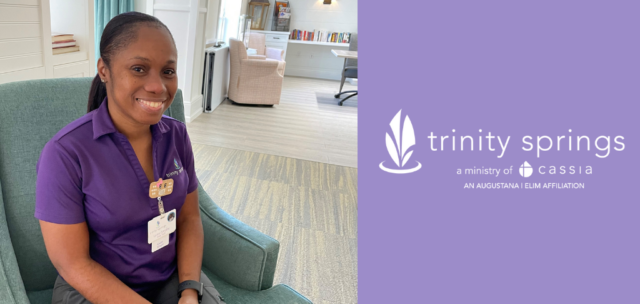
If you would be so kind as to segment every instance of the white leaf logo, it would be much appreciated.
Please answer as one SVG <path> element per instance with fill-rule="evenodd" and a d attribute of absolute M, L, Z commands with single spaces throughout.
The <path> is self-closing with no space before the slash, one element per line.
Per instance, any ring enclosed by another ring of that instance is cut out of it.
<path fill-rule="evenodd" d="M 398 167 L 403 167 L 409 159 L 413 152 L 406 153 L 409 148 L 415 145 L 415 133 L 410 118 L 406 115 L 402 130 L 400 129 L 401 121 L 401 109 L 394 117 L 391 122 L 390 125 L 393 135 L 393 141 L 390 135 L 386 132 L 386 144 L 388 152 Z"/>
<path fill-rule="evenodd" d="M 392 159 L 396 164 L 399 168 L 400 165 L 399 160 L 399 156 L 398 151 L 393 141 L 387 132 L 386 134 L 386 145 L 389 153 Z"/>
<path fill-rule="evenodd" d="M 401 123 L 402 118 L 401 109 L 391 121 L 389 125 L 390 125 L 393 137 L 388 133 L 386 133 L 386 144 L 387 150 L 391 158 L 395 163 L 398 168 L 403 168 L 411 157 L 413 153 L 413 150 L 408 150 L 416 144 L 414 128 L 408 115 L 405 118 L 403 123 Z M 385 171 L 398 174 L 414 172 L 421 168 L 421 164 L 419 162 L 417 167 L 409 169 L 392 169 L 384 167 L 383 162 L 382 161 L 380 168 Z"/>
<path fill-rule="evenodd" d="M 406 116 L 403 127 L 402 132 L 402 143 L 401 147 L 402 155 L 402 168 L 406 163 L 410 157 L 413 151 L 406 153 L 409 148 L 415 145 L 415 135 L 413 127 L 410 118 Z"/>

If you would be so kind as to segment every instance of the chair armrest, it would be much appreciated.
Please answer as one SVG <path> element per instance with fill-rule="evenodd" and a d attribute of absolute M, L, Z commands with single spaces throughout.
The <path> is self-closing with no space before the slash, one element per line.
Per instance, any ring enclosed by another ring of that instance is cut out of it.
<path fill-rule="evenodd" d="M 253 59 L 266 60 L 267 57 L 264 55 L 250 55 L 249 54 L 248 59 Z"/>
<path fill-rule="evenodd" d="M 282 66 L 282 61 L 267 60 L 241 59 L 241 68 L 242 70 L 241 75 L 250 75 L 251 78 L 256 78 L 269 76 L 274 75 L 284 77 L 277 72 L 279 68 L 283 69 Z"/>
<path fill-rule="evenodd" d="M 200 209 L 204 232 L 204 249 L 202 265 L 227 282 L 237 287 L 251 291 L 258 291 L 272 287 L 279 250 L 279 242 L 236 219 L 218 207 L 211 199 L 200 184 L 198 190 Z"/>
<path fill-rule="evenodd" d="M 283 77 L 284 76 L 284 72 L 286 64 L 286 62 L 284 61 L 277 61 L 275 62 L 278 62 L 278 66 L 277 71 L 279 76 Z M 276 61 L 271 59 L 266 59 L 269 60 Z"/>
<path fill-rule="evenodd" d="M 12 244 L 6 220 L 6 214 L 4 208 L 4 204 L 2 196 L 2 189 L 0 185 L 0 298 L 0 302 L 5 303 L 1 300 L 5 300 L 9 303 L 19 303 L 24 304 L 29 302 L 20 271 Z"/>

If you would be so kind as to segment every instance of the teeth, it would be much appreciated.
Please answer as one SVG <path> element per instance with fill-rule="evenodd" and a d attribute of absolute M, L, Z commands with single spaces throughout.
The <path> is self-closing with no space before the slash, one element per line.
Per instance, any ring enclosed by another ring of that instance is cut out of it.
<path fill-rule="evenodd" d="M 149 107 L 154 108 L 158 108 L 162 106 L 162 102 L 154 102 L 141 99 L 138 99 L 140 102 Z"/>

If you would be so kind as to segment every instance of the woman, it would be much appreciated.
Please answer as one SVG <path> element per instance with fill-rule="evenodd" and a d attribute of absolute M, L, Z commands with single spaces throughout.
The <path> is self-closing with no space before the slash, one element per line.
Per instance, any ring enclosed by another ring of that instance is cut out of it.
<path fill-rule="evenodd" d="M 93 82 L 88 103 L 88 113 L 65 127 L 45 145 L 37 166 L 36 216 L 39 220 L 48 254 L 59 274 L 53 293 L 53 303 L 198 303 L 204 292 L 203 303 L 224 303 L 207 277 L 201 271 L 203 248 L 203 230 L 199 212 L 197 186 L 192 150 L 185 124 L 162 115 L 171 104 L 177 91 L 177 50 L 172 36 L 166 26 L 153 16 L 132 12 L 116 16 L 105 27 L 100 44 L 101 57 L 97 63 L 98 73 Z M 168 221 L 169 214 L 177 220 Z"/>

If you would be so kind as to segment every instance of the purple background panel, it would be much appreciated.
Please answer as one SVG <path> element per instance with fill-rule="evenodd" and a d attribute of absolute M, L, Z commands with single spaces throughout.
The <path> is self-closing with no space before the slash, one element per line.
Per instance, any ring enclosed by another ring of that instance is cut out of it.
<path fill-rule="evenodd" d="M 359 143 L 359 303 L 489 303 L 494 304 L 533 303 L 640 303 L 640 233 L 639 162 L 640 32 L 640 1 L 373 1 L 359 1 L 359 62 L 360 66 Z M 417 139 L 409 166 L 419 160 L 424 167 L 413 174 L 397 175 L 381 171 L 378 164 L 393 165 L 385 145 L 385 133 L 391 133 L 389 122 L 400 109 L 411 118 Z M 488 151 L 485 140 L 482 151 L 445 147 L 445 151 L 431 151 L 428 135 L 473 135 L 477 146 L 478 129 L 511 139 L 504 156 L 498 159 L 499 149 Z M 574 182 L 585 184 L 585 189 L 462 189 L 465 183 L 499 182 L 532 183 Z M 538 158 L 535 151 L 523 151 L 522 137 L 527 136 L 573 136 L 573 150 L 569 151 L 565 141 L 558 152 L 556 145 Z M 538 166 L 592 166 L 593 174 L 539 175 Z M 480 175 L 457 175 L 455 170 L 474 167 L 513 168 L 513 174 L 496 177 Z M 611 136 L 612 146 L 609 157 L 598 159 L 593 141 L 600 135 Z M 576 151 L 576 136 L 589 135 L 592 149 Z M 516 172 L 525 160 L 536 170 L 527 180 Z M 624 151 L 614 151 L 613 137 L 624 136 Z"/>

